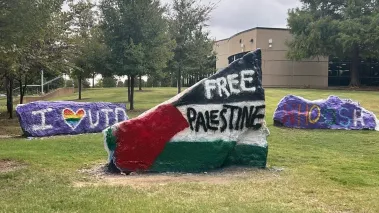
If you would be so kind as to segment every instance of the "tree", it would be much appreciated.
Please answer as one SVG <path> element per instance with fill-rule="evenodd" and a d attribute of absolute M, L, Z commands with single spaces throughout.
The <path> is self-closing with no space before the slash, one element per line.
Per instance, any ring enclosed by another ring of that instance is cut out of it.
<path fill-rule="evenodd" d="M 102 85 L 105 89 L 106 88 L 116 87 L 116 81 L 118 80 L 113 77 L 106 77 L 102 79 Z"/>
<path fill-rule="evenodd" d="M 185 64 L 187 68 L 185 69 L 187 73 L 184 73 L 185 80 L 188 85 L 192 85 L 204 78 L 216 72 L 216 54 L 213 50 L 214 41 L 209 38 L 209 33 L 203 31 L 201 26 L 194 31 L 190 41 L 188 44 L 188 48 L 189 53 Z M 191 78 L 193 80 L 190 82 Z"/>
<path fill-rule="evenodd" d="M 96 24 L 96 19 L 97 13 L 95 9 L 94 10 L 95 5 L 88 0 L 81 0 L 77 2 L 72 0 L 70 0 L 69 3 L 70 8 L 71 22 L 71 33 L 74 38 L 76 50 L 76 56 L 74 60 L 75 67 L 73 69 L 72 75 L 77 78 L 79 87 L 78 92 L 78 99 L 81 100 L 82 96 L 82 80 L 88 77 L 94 76 L 93 69 L 88 59 L 92 52 L 91 45 L 92 47 L 91 32 Z"/>
<path fill-rule="evenodd" d="M 54 77 L 63 73 L 67 72 L 69 65 L 67 62 L 68 57 L 66 57 L 68 50 L 68 36 L 64 33 L 69 27 L 65 21 L 67 16 L 59 11 L 53 11 L 49 19 L 45 20 L 44 24 L 39 31 L 35 38 L 23 46 L 18 55 L 17 66 L 15 78 L 18 81 L 20 90 L 20 104 L 22 104 L 26 89 L 28 83 L 39 81 L 40 71 L 44 69 L 44 74 L 48 76 Z"/>
<path fill-rule="evenodd" d="M 7 110 L 11 119 L 13 112 L 13 92 L 15 79 L 19 81 L 21 97 L 21 101 L 26 88 L 22 82 L 29 79 L 36 67 L 47 66 L 49 62 L 53 64 L 49 57 L 51 53 L 46 50 L 53 50 L 54 47 L 59 47 L 65 44 L 59 43 L 59 39 L 53 39 L 48 32 L 56 32 L 54 28 L 50 25 L 59 15 L 63 0 L 48 0 L 44 1 L 30 0 L 19 0 L 17 1 L 0 1 L 0 77 L 6 79 L 7 103 Z M 60 25 L 61 32 L 64 32 L 64 27 Z"/>
<path fill-rule="evenodd" d="M 156 72 L 166 67 L 168 61 L 172 56 L 171 50 L 175 44 L 168 35 L 168 27 L 166 19 L 164 17 L 165 8 L 161 6 L 159 0 L 103 0 L 101 3 L 101 10 L 103 14 L 103 19 L 102 26 L 104 33 L 105 41 L 109 49 L 112 74 L 120 76 L 128 76 L 128 99 L 130 103 L 130 109 L 134 110 L 134 89 L 136 77 L 142 75 Z"/>
<path fill-rule="evenodd" d="M 115 86 L 120 87 L 124 87 L 124 83 L 121 81 L 117 81 L 117 85 Z"/>
<path fill-rule="evenodd" d="M 195 64 L 191 62 L 191 57 L 198 54 L 197 51 L 199 49 L 191 47 L 191 42 L 193 45 L 195 34 L 200 32 L 204 34 L 203 29 L 207 26 L 206 23 L 209 20 L 211 11 L 212 11 L 215 5 L 214 4 L 206 5 L 202 5 L 200 2 L 202 1 L 192 0 L 174 0 L 173 2 L 172 9 L 173 13 L 171 15 L 170 28 L 170 32 L 176 42 L 176 47 L 174 51 L 174 55 L 173 59 L 170 63 L 171 70 L 175 70 L 177 81 L 178 93 L 182 92 L 181 91 L 182 83 L 182 78 L 183 74 Z M 209 55 L 211 55 L 212 50 L 210 50 Z"/>
<path fill-rule="evenodd" d="M 371 57 L 378 54 L 379 46 L 379 37 L 373 35 L 378 35 L 379 31 L 377 27 L 379 23 L 379 6 L 377 1 L 367 0 L 357 0 L 345 1 L 339 0 L 335 1 L 325 0 L 300 0 L 303 4 L 302 8 L 297 8 L 289 10 L 288 24 L 290 31 L 294 36 L 294 40 L 288 42 L 289 47 L 288 58 L 297 60 L 321 56 L 327 56 L 332 55 L 341 58 L 350 58 L 352 62 L 350 71 L 351 75 L 350 87 L 360 86 L 359 75 L 359 66 L 361 59 Z"/>

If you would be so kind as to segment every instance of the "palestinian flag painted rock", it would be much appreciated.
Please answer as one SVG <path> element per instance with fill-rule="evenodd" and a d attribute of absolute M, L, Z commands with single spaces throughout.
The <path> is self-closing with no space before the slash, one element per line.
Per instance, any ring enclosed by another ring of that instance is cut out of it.
<path fill-rule="evenodd" d="M 110 166 L 124 172 L 139 171 L 147 171 L 166 172 L 170 171 L 183 172 L 198 172 L 213 169 L 232 164 L 259 167 L 266 167 L 268 148 L 266 138 L 269 133 L 265 125 L 265 95 L 261 82 L 262 78 L 261 63 L 261 51 L 258 49 L 235 61 L 223 70 L 210 77 L 199 82 L 195 85 L 169 100 L 144 113 L 138 117 L 112 126 L 104 131 L 105 139 L 105 147 L 108 152 Z"/>

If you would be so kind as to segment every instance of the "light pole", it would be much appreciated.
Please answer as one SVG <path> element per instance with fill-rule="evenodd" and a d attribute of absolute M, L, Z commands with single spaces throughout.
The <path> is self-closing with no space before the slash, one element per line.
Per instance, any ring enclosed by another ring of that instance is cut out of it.
<path fill-rule="evenodd" d="M 44 83 L 43 81 L 45 80 L 43 80 L 44 78 L 44 72 L 45 71 L 41 70 L 41 93 L 43 96 L 44 92 L 43 82 Z"/>

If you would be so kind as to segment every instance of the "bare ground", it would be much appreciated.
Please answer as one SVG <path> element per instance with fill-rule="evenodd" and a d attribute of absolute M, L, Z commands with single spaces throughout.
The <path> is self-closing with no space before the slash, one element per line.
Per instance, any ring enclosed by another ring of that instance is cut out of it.
<path fill-rule="evenodd" d="M 74 182 L 74 187 L 103 186 L 130 186 L 134 188 L 149 188 L 153 186 L 160 186 L 175 183 L 191 183 L 212 184 L 221 185 L 253 178 L 258 181 L 268 181 L 280 178 L 280 173 L 283 169 L 263 169 L 240 167 L 230 167 L 209 172 L 199 173 L 132 173 L 128 175 L 124 174 L 112 174 L 106 172 L 105 164 L 102 164 L 90 169 L 80 170 L 81 173 L 89 174 L 92 178 L 88 181 L 78 182 Z"/>
<path fill-rule="evenodd" d="M 4 159 L 0 159 L 0 174 L 3 173 L 12 172 L 10 171 L 15 171 L 17 170 L 25 167 L 26 166 L 22 164 L 15 161 Z"/>

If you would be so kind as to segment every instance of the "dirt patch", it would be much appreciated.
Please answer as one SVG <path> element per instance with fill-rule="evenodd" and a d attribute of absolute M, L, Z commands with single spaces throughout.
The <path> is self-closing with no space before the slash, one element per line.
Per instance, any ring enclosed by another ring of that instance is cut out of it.
<path fill-rule="evenodd" d="M 18 162 L 10 160 L 5 159 L 1 160 L 0 158 L 0 173 L 5 173 L 18 170 L 26 167 L 22 164 Z"/>
<path fill-rule="evenodd" d="M 101 165 L 90 169 L 82 170 L 79 172 L 89 174 L 93 177 L 91 181 L 79 182 L 74 183 L 74 187 L 103 186 L 130 186 L 134 188 L 148 188 L 154 186 L 160 186 L 175 183 L 191 183 L 214 184 L 220 185 L 225 184 L 229 184 L 233 182 L 254 178 L 255 180 L 260 179 L 265 180 L 279 177 L 281 169 L 262 169 L 238 167 L 230 167 L 209 172 L 199 173 L 132 173 L 128 175 L 124 174 L 113 174 L 107 173 L 105 165 Z"/>

